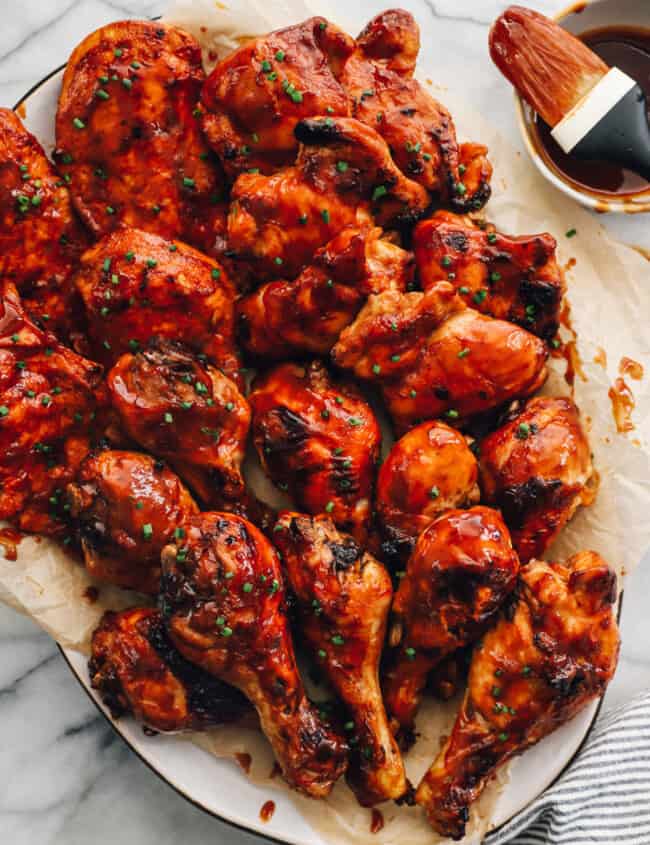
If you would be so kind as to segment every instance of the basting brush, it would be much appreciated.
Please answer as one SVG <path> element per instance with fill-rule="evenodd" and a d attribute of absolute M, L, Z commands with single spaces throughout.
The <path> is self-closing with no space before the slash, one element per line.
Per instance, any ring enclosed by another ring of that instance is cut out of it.
<path fill-rule="evenodd" d="M 582 159 L 596 159 L 616 163 L 650 180 L 650 134 L 645 94 L 636 81 L 616 67 L 611 68 L 586 45 L 551 19 L 522 6 L 510 6 L 493 24 L 489 35 L 490 54 L 495 64 L 521 95 L 552 129 L 552 136 L 564 151 Z"/>

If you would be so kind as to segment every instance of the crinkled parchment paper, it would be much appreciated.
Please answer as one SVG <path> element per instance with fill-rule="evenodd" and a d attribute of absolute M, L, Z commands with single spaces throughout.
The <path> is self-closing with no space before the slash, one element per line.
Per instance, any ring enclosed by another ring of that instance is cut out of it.
<path fill-rule="evenodd" d="M 432 88 L 432 92 L 452 110 L 460 138 L 486 142 L 495 167 L 494 192 L 486 214 L 502 230 L 516 234 L 547 230 L 558 238 L 560 261 L 567 266 L 568 296 L 580 363 L 573 393 L 589 429 L 600 486 L 594 506 L 580 510 L 549 554 L 561 558 L 582 548 L 595 548 L 622 574 L 632 571 L 650 545 L 650 376 L 650 263 L 632 248 L 613 242 L 594 218 L 549 186 L 526 158 L 514 151 L 496 130 L 453 94 Z M 136 595 L 95 583 L 76 562 L 46 540 L 26 539 L 19 545 L 17 561 L 0 561 L 0 600 L 29 615 L 61 644 L 87 651 L 91 632 L 105 609 L 125 607 L 143 601 Z M 333 16 L 326 5 L 296 1 L 216 3 L 211 0 L 174 0 L 166 18 L 193 32 L 202 41 L 207 64 L 250 36 L 296 21 L 318 12 L 347 27 L 343 10 Z M 313 802 L 296 795 L 292 798 L 310 822 L 330 844 L 368 840 L 368 811 L 357 806 L 351 793 L 340 783 L 326 802 Z M 251 778 L 268 783 L 273 760 L 265 739 L 253 729 L 228 727 L 190 738 L 211 752 L 221 756 L 248 751 L 252 758 Z M 457 701 L 444 706 L 429 700 L 417 720 L 421 738 L 407 758 L 408 777 L 416 783 L 438 749 L 442 735 L 449 730 Z M 371 841 L 385 845 L 430 843 L 436 839 L 419 810 L 386 805 L 382 809 L 386 827 Z M 608 391 L 619 374 L 619 362 L 624 356 L 642 364 L 646 375 L 640 382 L 625 378 L 635 395 L 634 430 L 624 435 L 617 432 Z M 500 783 L 491 786 L 473 813 L 468 836 L 473 838 L 485 830 Z M 563 360 L 556 360 L 545 393 L 568 393 Z M 419 78 L 436 80 L 436 66 L 424 52 L 419 63 Z M 89 585 L 99 587 L 99 599 L 93 603 L 84 596 Z M 573 228 L 578 233 L 569 240 L 564 234 Z"/>

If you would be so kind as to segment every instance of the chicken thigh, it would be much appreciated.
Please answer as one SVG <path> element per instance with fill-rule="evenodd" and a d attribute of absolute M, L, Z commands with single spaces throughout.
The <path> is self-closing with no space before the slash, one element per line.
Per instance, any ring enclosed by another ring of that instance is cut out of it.
<path fill-rule="evenodd" d="M 365 538 L 370 515 L 375 466 L 379 453 L 381 433 L 375 416 L 354 385 L 333 380 L 322 364 L 313 362 L 304 366 L 291 363 L 282 364 L 255 380 L 249 399 L 253 414 L 252 424 L 254 443 L 265 471 L 278 487 L 289 492 L 299 507 L 311 514 L 328 513 L 338 527 L 351 532 L 359 542 Z"/>
<path fill-rule="evenodd" d="M 162 463 L 145 454 L 115 450 L 105 450 L 89 455 L 82 464 L 75 482 L 68 485 L 67 494 L 72 516 L 77 521 L 86 568 L 91 575 L 107 583 L 156 595 L 160 586 L 160 552 L 173 536 L 183 537 L 184 533 L 182 526 L 186 518 L 198 512 L 196 504 L 178 477 Z"/>
<path fill-rule="evenodd" d="M 284 511 L 274 528 L 274 543 L 280 552 L 289 584 L 297 599 L 300 615 L 300 630 L 305 636 L 314 657 L 347 709 L 351 721 L 345 725 L 350 734 L 351 755 L 347 778 L 360 803 L 366 807 L 385 800 L 400 798 L 407 790 L 403 762 L 389 727 L 380 689 L 378 672 L 393 591 L 389 574 L 379 562 L 367 552 L 363 552 L 350 536 L 339 533 L 330 519 L 324 516 L 313 517 Z"/>
<path fill-rule="evenodd" d="M 313 797 L 325 797 L 347 765 L 345 742 L 320 717 L 317 710 L 307 699 L 298 671 L 286 611 L 286 599 L 278 556 L 269 542 L 252 524 L 237 516 L 212 512 L 190 518 L 184 523 L 185 535 L 163 549 L 162 608 L 171 640 L 185 658 L 242 691 L 258 711 L 262 729 L 269 740 L 286 779 L 291 786 Z"/>
<path fill-rule="evenodd" d="M 564 277 L 555 257 L 556 240 L 547 233 L 514 237 L 497 232 L 493 226 L 481 228 L 469 218 L 439 211 L 431 218 L 418 224 L 414 229 L 413 240 L 417 266 L 422 286 L 426 290 L 442 281 L 451 281 L 465 302 L 483 313 L 521 325 L 529 331 L 550 341 L 558 331 L 560 309 L 564 288 Z"/>
<path fill-rule="evenodd" d="M 512 603 L 475 649 L 471 663 L 468 688 L 451 734 L 417 789 L 416 802 L 424 808 L 434 829 L 443 837 L 462 839 L 471 806 L 499 767 L 559 727 L 604 692 L 616 669 L 619 647 L 619 636 L 613 609 L 616 596 L 616 575 L 595 552 L 583 551 L 561 564 L 534 560 L 521 569 L 519 585 Z"/>
<path fill-rule="evenodd" d="M 388 657 L 383 685 L 386 710 L 406 741 L 411 736 L 428 672 L 460 647 L 479 639 L 515 586 L 520 565 L 507 529 L 498 511 L 477 505 L 467 510 L 451 510 L 441 515 L 420 535 L 394 598 L 389 643 L 394 650 Z"/>
<path fill-rule="evenodd" d="M 547 347 L 540 339 L 512 323 L 494 319 L 466 307 L 446 281 L 425 293 L 415 292 L 403 294 L 389 291 L 370 298 L 353 323 L 344 330 L 332 351 L 332 356 L 336 364 L 380 386 L 386 403 L 399 433 L 422 420 L 443 416 L 447 422 L 462 422 L 475 415 L 493 409 L 514 398 L 528 396 L 541 387 L 546 378 Z"/>
<path fill-rule="evenodd" d="M 589 443 L 576 406 L 570 399 L 539 396 L 513 408 L 505 424 L 482 441 L 480 449 L 481 483 L 486 502 L 500 509 L 511 531 L 514 544 L 522 561 L 541 556 L 562 528 L 572 517 L 579 506 L 591 504 L 596 493 L 589 483 L 594 474 Z"/>
<path fill-rule="evenodd" d="M 130 714 L 147 729 L 159 732 L 176 732 L 190 730 L 200 730 L 237 720 L 249 708 L 246 700 L 238 691 L 183 658 L 170 642 L 158 611 L 152 608 L 132 608 L 118 613 L 110 611 L 105 613 L 92 638 L 89 672 L 92 687 L 97 690 L 114 718 Z"/>

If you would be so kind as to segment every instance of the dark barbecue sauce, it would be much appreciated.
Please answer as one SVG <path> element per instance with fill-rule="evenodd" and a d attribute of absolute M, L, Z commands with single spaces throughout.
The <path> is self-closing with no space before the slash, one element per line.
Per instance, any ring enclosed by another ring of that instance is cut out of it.
<path fill-rule="evenodd" d="M 624 168 L 608 162 L 596 161 L 584 161 L 564 153 L 551 136 L 551 129 L 540 117 L 536 117 L 537 145 L 547 164 L 564 174 L 575 185 L 580 188 L 586 187 L 598 193 L 609 196 L 622 196 L 650 190 L 650 183 L 642 177 Z M 580 35 L 582 40 L 611 67 L 616 66 L 637 81 L 645 93 L 650 107 L 650 30 L 624 27 L 609 27 L 590 30 Z"/>

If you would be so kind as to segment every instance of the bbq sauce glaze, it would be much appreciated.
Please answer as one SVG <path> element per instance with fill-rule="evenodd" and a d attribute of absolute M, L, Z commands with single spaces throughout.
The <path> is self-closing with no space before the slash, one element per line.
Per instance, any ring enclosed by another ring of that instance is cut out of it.
<path fill-rule="evenodd" d="M 551 136 L 551 128 L 537 115 L 535 128 L 538 149 L 547 162 L 577 186 L 608 196 L 623 196 L 650 189 L 650 183 L 639 175 L 618 165 L 601 161 L 585 161 L 564 152 Z M 639 83 L 648 101 L 650 118 L 650 30 L 626 27 L 607 27 L 588 31 L 580 35 L 581 39 L 611 67 L 616 66 Z"/>

